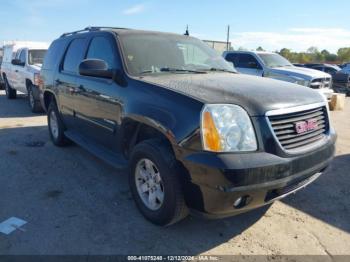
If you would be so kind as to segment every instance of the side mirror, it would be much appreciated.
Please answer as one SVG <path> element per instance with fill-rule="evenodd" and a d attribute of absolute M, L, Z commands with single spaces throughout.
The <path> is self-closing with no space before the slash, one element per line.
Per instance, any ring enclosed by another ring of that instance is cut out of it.
<path fill-rule="evenodd" d="M 11 64 L 14 65 L 20 66 L 24 66 L 26 64 L 24 62 L 20 62 L 22 61 L 18 59 L 13 59 L 12 61 L 11 59 Z"/>
<path fill-rule="evenodd" d="M 114 73 L 113 70 L 108 69 L 108 65 L 105 61 L 98 59 L 86 59 L 81 62 L 79 66 L 79 74 L 81 75 L 95 77 L 112 79 L 114 77 Z"/>

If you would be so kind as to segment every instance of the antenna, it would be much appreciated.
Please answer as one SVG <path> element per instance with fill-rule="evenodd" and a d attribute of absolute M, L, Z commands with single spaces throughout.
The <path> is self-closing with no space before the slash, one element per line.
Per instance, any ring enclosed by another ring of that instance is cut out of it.
<path fill-rule="evenodd" d="M 188 25 L 186 25 L 186 30 L 184 35 L 189 36 L 189 32 Z"/>

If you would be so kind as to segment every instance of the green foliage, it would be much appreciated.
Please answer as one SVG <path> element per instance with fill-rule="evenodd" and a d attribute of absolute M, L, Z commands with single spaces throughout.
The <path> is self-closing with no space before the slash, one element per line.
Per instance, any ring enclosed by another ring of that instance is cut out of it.
<path fill-rule="evenodd" d="M 320 52 L 317 48 L 318 47 L 309 47 L 306 52 L 293 52 L 289 49 L 285 48 L 282 48 L 278 53 L 293 63 L 322 63 L 326 62 L 339 63 L 349 62 L 350 60 L 350 47 L 344 48 L 340 48 L 337 53 L 338 54 L 333 54 L 326 50 L 325 49 Z"/>

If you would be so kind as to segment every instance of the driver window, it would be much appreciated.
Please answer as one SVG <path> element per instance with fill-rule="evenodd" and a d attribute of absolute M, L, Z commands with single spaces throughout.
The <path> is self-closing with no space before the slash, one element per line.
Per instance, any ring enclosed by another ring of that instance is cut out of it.
<path fill-rule="evenodd" d="M 25 63 L 26 61 L 26 54 L 25 50 L 22 50 L 20 54 L 19 59 L 21 63 Z"/>
<path fill-rule="evenodd" d="M 240 54 L 238 63 L 237 67 L 241 68 L 260 68 L 259 64 L 255 58 L 252 55 L 248 54 Z M 255 67 L 254 66 L 255 64 Z"/>

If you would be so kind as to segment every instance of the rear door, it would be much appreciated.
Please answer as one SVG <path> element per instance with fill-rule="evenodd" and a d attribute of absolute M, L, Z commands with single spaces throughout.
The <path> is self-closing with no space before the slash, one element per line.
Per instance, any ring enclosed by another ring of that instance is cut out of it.
<path fill-rule="evenodd" d="M 77 82 L 77 78 L 79 77 L 78 71 L 78 67 L 86 52 L 87 39 L 83 37 L 75 38 L 69 43 L 67 48 L 63 59 L 61 62 L 60 67 L 56 75 L 54 80 L 54 84 L 55 88 L 59 90 L 59 102 L 60 110 L 62 114 L 63 120 L 65 124 L 68 129 L 76 129 L 75 116 L 75 109 L 79 104 L 77 92 L 78 88 Z"/>
<path fill-rule="evenodd" d="M 236 60 L 237 65 L 236 67 L 237 71 L 238 71 L 244 74 L 259 76 L 263 76 L 263 69 L 259 62 L 258 61 L 254 56 L 250 54 L 240 53 L 237 62 Z"/>
<path fill-rule="evenodd" d="M 79 101 L 76 108 L 76 118 L 78 125 L 79 133 L 100 145 L 115 152 L 119 152 L 118 143 L 118 123 L 120 123 L 122 108 L 122 99 L 120 94 L 122 87 L 118 86 L 114 80 L 87 76 L 82 76 L 78 78 L 78 85 L 79 91 L 77 97 Z M 109 33 L 96 33 L 91 37 L 87 53 L 85 59 L 99 59 L 104 61 L 108 64 L 108 68 L 112 70 L 120 69 L 120 62 L 117 50 L 117 46 L 115 38 Z"/>
<path fill-rule="evenodd" d="M 9 66 L 7 75 L 7 79 L 11 87 L 15 89 L 18 89 L 18 79 L 17 75 L 19 66 L 15 65 L 12 64 L 12 60 L 15 59 L 19 59 L 22 51 L 22 49 L 18 49 L 16 52 L 16 53 L 13 58 L 11 58 L 9 62 Z"/>

